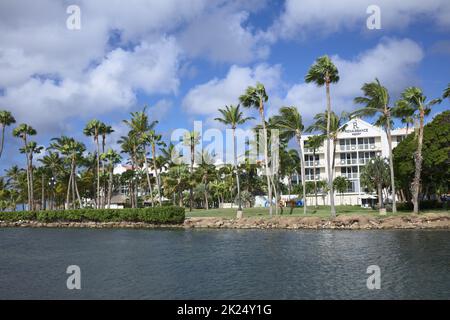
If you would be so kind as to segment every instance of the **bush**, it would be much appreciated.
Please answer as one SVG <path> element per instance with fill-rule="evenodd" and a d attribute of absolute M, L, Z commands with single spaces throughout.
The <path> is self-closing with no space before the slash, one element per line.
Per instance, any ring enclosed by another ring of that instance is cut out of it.
<path fill-rule="evenodd" d="M 165 207 L 144 208 L 132 209 L 128 208 L 124 209 L 89 209 L 67 210 L 38 211 L 34 212 L 30 211 L 0 212 L 0 220 L 6 221 L 35 220 L 42 222 L 122 222 L 144 222 L 152 224 L 180 224 L 184 222 L 185 216 L 185 211 L 183 207 L 169 206 Z"/>
<path fill-rule="evenodd" d="M 441 209 L 447 210 L 447 206 L 448 206 L 446 202 L 441 202 L 437 200 L 424 200 L 420 202 L 419 207 L 420 210 L 425 210 L 436 209 L 443 210 Z M 411 211 L 413 210 L 413 206 L 412 202 L 403 202 L 401 203 L 397 203 L 397 210 L 400 211 Z"/>

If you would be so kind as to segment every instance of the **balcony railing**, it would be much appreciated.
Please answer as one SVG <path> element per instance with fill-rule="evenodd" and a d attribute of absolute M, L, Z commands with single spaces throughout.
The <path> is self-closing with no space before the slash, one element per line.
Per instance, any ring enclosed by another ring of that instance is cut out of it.
<path fill-rule="evenodd" d="M 316 166 L 320 166 L 320 161 L 316 160 L 318 161 L 305 161 L 305 166 L 309 167 L 313 167 L 314 165 Z"/>

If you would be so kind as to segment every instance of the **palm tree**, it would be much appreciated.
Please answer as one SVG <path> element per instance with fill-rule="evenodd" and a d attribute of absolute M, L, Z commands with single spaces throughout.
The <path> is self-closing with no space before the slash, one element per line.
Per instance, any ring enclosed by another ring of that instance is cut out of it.
<path fill-rule="evenodd" d="M 346 112 L 342 112 L 340 116 L 331 111 L 331 117 L 327 117 L 328 113 L 319 113 L 314 117 L 315 121 L 312 125 L 305 130 L 307 132 L 320 131 L 322 138 L 328 137 L 328 142 L 333 144 L 333 149 L 331 155 L 331 170 L 330 170 L 332 180 L 335 175 L 335 162 L 336 148 L 338 140 L 338 134 L 346 129 L 346 125 L 345 122 L 348 116 Z M 328 187 L 327 189 L 330 195 L 330 204 L 333 203 L 333 210 L 334 206 L 334 191 L 333 184 L 330 185 L 328 180 Z"/>
<path fill-rule="evenodd" d="M 264 142 L 263 141 L 264 149 L 264 163 L 267 182 L 268 195 L 269 201 L 269 213 L 271 218 L 273 210 L 271 181 L 270 176 L 272 175 L 269 171 L 269 161 L 267 141 L 267 131 L 265 118 L 264 111 L 264 104 L 268 99 L 264 85 L 258 82 L 255 87 L 249 86 L 246 90 L 245 94 L 242 95 L 238 98 L 243 106 L 249 108 L 257 108 L 259 112 L 261 120 L 261 125 L 263 130 Z"/>
<path fill-rule="evenodd" d="M 335 190 L 340 193 L 341 197 L 341 205 L 343 205 L 343 195 L 347 190 L 350 185 L 350 181 L 344 176 L 338 176 L 334 179 L 333 183 Z"/>
<path fill-rule="evenodd" d="M 447 87 L 444 91 L 443 96 L 444 100 L 446 98 L 450 98 L 450 82 L 447 86 Z"/>
<path fill-rule="evenodd" d="M 72 208 L 75 208 L 76 200 L 78 200 L 80 208 L 82 205 L 81 198 L 78 190 L 77 177 L 77 165 L 82 159 L 82 155 L 86 148 L 84 144 L 75 140 L 76 139 L 65 136 L 60 136 L 62 137 L 52 139 L 53 142 L 50 145 L 49 149 L 58 150 L 61 154 L 65 156 L 70 169 L 70 173 L 68 183 L 66 197 L 66 208 L 69 208 L 70 200 L 70 196 L 72 193 Z"/>
<path fill-rule="evenodd" d="M 225 109 L 219 109 L 219 111 L 223 116 L 219 118 L 215 118 L 215 120 L 227 125 L 230 125 L 232 130 L 233 144 L 233 157 L 234 165 L 236 172 L 236 179 L 238 198 L 238 209 L 237 216 L 242 218 L 242 204 L 240 190 L 239 172 L 238 167 L 237 160 L 236 139 L 236 135 L 235 131 L 238 125 L 244 124 L 247 120 L 255 119 L 252 117 L 244 117 L 242 112 L 240 110 L 240 106 L 239 104 L 236 106 L 231 105 L 229 106 L 225 106 Z"/>
<path fill-rule="evenodd" d="M 5 133 L 6 127 L 16 122 L 15 118 L 12 116 L 11 112 L 4 110 L 0 110 L 0 124 L 2 128 L 2 132 L 0 146 L 0 159 L 3 151 L 5 137 Z"/>
<path fill-rule="evenodd" d="M 102 139 L 102 144 L 101 142 L 102 148 L 102 154 L 105 153 L 106 141 L 106 137 L 114 132 L 114 129 L 109 125 L 104 124 L 106 123 L 101 123 L 101 125 L 99 129 L 99 135 L 101 135 Z M 106 192 L 103 190 L 107 189 L 105 183 L 102 187 L 101 195 L 105 195 L 101 198 L 101 207 L 105 206 L 105 200 Z M 102 168 L 102 172 L 104 175 L 105 171 L 105 166 L 104 162 L 100 159 Z"/>
<path fill-rule="evenodd" d="M 390 174 L 392 193 L 392 212 L 396 214 L 396 195 L 392 146 L 392 137 L 391 132 L 392 120 L 391 116 L 392 108 L 389 106 L 390 100 L 389 94 L 387 88 L 381 85 L 380 81 L 376 78 L 374 82 L 366 83 L 362 86 L 361 90 L 364 92 L 364 96 L 356 97 L 354 100 L 355 103 L 364 105 L 364 107 L 353 112 L 352 115 L 362 117 L 371 117 L 380 114 L 375 124 L 384 128 L 387 136 L 389 151 L 389 158 Z"/>
<path fill-rule="evenodd" d="M 57 182 L 55 180 L 59 172 L 63 171 L 63 160 L 59 155 L 59 153 L 49 151 L 47 155 L 46 155 L 40 159 L 37 160 L 42 163 L 45 168 L 52 174 L 51 181 L 53 183 Z M 50 185 L 51 191 L 51 196 L 52 198 L 50 202 L 50 209 L 52 210 L 54 206 L 55 198 L 55 194 L 54 185 L 52 184 Z"/>
<path fill-rule="evenodd" d="M 201 160 L 196 173 L 198 174 L 200 183 L 204 186 L 203 191 L 204 195 L 205 209 L 208 210 L 209 208 L 208 195 L 209 197 L 209 184 L 214 177 L 216 172 L 214 164 L 214 154 L 209 153 L 206 149 L 201 152 L 197 152 L 197 158 Z"/>
<path fill-rule="evenodd" d="M 385 159 L 378 157 L 370 159 L 370 161 L 361 169 L 360 178 L 361 184 L 366 186 L 369 190 L 376 189 L 378 192 L 379 211 L 382 213 L 383 203 L 383 199 L 382 192 L 383 186 L 389 185 L 389 167 Z"/>
<path fill-rule="evenodd" d="M 273 118 L 276 126 L 281 130 L 281 136 L 285 138 L 288 141 L 295 136 L 298 147 L 298 153 L 300 158 L 301 174 L 304 206 L 303 207 L 305 215 L 307 209 L 306 200 L 306 182 L 304 156 L 303 148 L 301 138 L 304 128 L 301 115 L 296 107 L 293 106 L 289 107 L 281 107 L 279 111 L 281 113 Z"/>
<path fill-rule="evenodd" d="M 156 132 L 152 129 L 145 134 L 145 138 L 148 143 L 150 144 L 152 152 L 152 156 L 153 166 L 155 173 L 155 175 L 157 186 L 158 197 L 159 205 L 162 206 L 161 189 L 161 183 L 159 169 L 157 162 L 157 158 L 156 149 L 157 146 L 165 146 L 165 144 L 162 140 L 162 136 L 160 134 L 156 134 Z"/>
<path fill-rule="evenodd" d="M 108 167 L 109 177 L 108 182 L 107 203 L 107 207 L 109 210 L 111 203 L 113 185 L 114 172 L 114 166 L 119 163 L 120 163 L 121 159 L 121 156 L 115 151 L 111 149 L 107 149 L 109 150 L 105 153 L 104 151 L 101 156 L 102 160 L 106 160 L 108 163 Z"/>
<path fill-rule="evenodd" d="M 402 103 L 409 105 L 414 111 L 414 116 L 419 119 L 419 127 L 416 132 L 417 144 L 417 149 L 414 155 L 415 167 L 415 172 L 413 181 L 411 185 L 412 197 L 414 207 L 413 211 L 416 215 L 419 210 L 419 197 L 422 162 L 423 161 L 422 154 L 422 150 L 424 130 L 424 118 L 431 111 L 431 107 L 436 104 L 441 102 L 441 99 L 434 99 L 427 102 L 427 98 L 419 87 L 408 87 L 402 94 Z"/>
<path fill-rule="evenodd" d="M 149 171 L 149 167 L 147 159 L 147 150 L 148 140 L 147 138 L 149 131 L 153 130 L 156 125 L 158 121 L 149 122 L 148 116 L 146 112 L 147 106 L 144 106 L 143 110 L 138 112 L 131 112 L 131 120 L 122 120 L 130 129 L 129 135 L 133 135 L 136 140 L 136 151 L 142 148 L 142 157 L 145 167 L 145 173 L 148 187 L 150 195 L 151 205 L 154 206 L 153 190 Z M 137 152 L 135 155 L 138 156 Z"/>
<path fill-rule="evenodd" d="M 191 184 L 189 192 L 190 196 L 190 211 L 192 211 L 193 205 L 193 189 L 192 182 L 194 170 L 195 152 L 195 147 L 200 141 L 200 135 L 199 133 L 195 131 L 190 131 L 192 132 L 186 132 L 186 133 L 183 138 L 183 143 L 184 145 L 189 147 L 190 149 L 190 172 Z"/>
<path fill-rule="evenodd" d="M 22 139 L 24 147 L 23 146 L 22 152 L 26 154 L 26 158 L 27 166 L 26 170 L 27 174 L 28 206 L 28 210 L 34 210 L 33 184 L 32 167 L 32 161 L 29 160 L 33 157 L 30 154 L 30 147 L 28 144 L 28 137 L 33 136 L 37 134 L 36 130 L 30 126 L 26 124 L 21 124 L 13 130 L 13 136 Z"/>
<path fill-rule="evenodd" d="M 96 174 L 97 179 L 96 184 L 96 208 L 100 208 L 100 151 L 99 140 L 100 130 L 105 127 L 105 124 L 104 124 L 98 120 L 94 119 L 90 121 L 89 121 L 83 131 L 86 136 L 89 136 L 93 137 L 94 142 L 96 145 L 97 173 L 96 171 Z"/>
<path fill-rule="evenodd" d="M 414 125 L 415 121 L 415 117 L 414 116 L 415 110 L 408 103 L 403 100 L 398 100 L 392 110 L 391 115 L 394 117 L 399 118 L 401 122 L 402 123 L 406 125 L 406 134 L 410 133 L 409 132 L 409 127 Z"/>
<path fill-rule="evenodd" d="M 308 83 L 314 82 L 317 86 L 321 86 L 325 85 L 326 89 L 327 105 L 327 114 L 331 115 L 331 108 L 330 85 L 332 83 L 337 83 L 339 80 L 338 70 L 329 57 L 325 55 L 326 56 L 319 57 L 309 70 L 305 78 L 305 82 Z M 330 195 L 331 215 L 335 218 L 336 212 L 334 203 L 333 188 L 333 180 L 331 158 L 331 150 L 330 146 L 331 140 L 330 134 L 331 116 L 328 116 L 326 124 L 327 150 L 327 159 L 328 181 Z"/>
<path fill-rule="evenodd" d="M 133 131 L 130 131 L 127 136 L 123 136 L 117 141 L 121 146 L 122 151 L 120 152 L 127 153 L 130 157 L 129 161 L 131 164 L 132 168 L 127 176 L 126 182 L 130 185 L 130 199 L 133 209 L 137 203 L 137 194 L 133 191 L 135 191 L 135 186 L 133 178 L 137 167 L 137 162 L 139 157 L 142 152 L 138 149 L 142 146 L 139 145 L 140 142 L 136 136 Z M 149 175 L 147 175 L 147 178 L 152 205 L 153 205 L 153 196 L 152 187 Z M 147 163 L 146 158 L 144 155 L 145 166 L 147 170 Z M 145 171 L 148 173 L 148 170 Z"/>
<path fill-rule="evenodd" d="M 309 137 L 306 141 L 307 147 L 312 150 L 313 154 L 313 175 L 314 175 L 313 179 L 314 183 L 315 202 L 315 206 L 317 209 L 318 205 L 317 187 L 316 170 L 316 153 L 319 148 L 323 145 L 324 136 L 318 135 L 314 135 Z"/>

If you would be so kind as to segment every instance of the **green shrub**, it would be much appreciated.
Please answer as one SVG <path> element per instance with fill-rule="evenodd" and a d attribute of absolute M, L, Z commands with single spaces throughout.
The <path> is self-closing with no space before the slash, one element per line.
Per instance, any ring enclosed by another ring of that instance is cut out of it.
<path fill-rule="evenodd" d="M 446 202 L 441 202 L 437 200 L 424 200 L 420 202 L 419 207 L 420 210 L 425 210 L 436 209 L 443 210 L 441 209 L 447 210 L 447 206 Z M 397 210 L 400 211 L 411 211 L 413 210 L 413 206 L 412 202 L 404 202 L 400 203 L 397 203 Z"/>
<path fill-rule="evenodd" d="M 173 206 L 164 206 L 166 207 L 143 208 L 133 209 L 129 208 L 121 209 L 89 209 L 67 210 L 38 211 L 34 212 L 28 211 L 4 212 L 0 212 L 0 220 L 5 221 L 32 220 L 36 220 L 42 222 L 87 222 L 91 221 L 96 222 L 144 222 L 154 224 L 180 224 L 184 222 L 185 216 L 185 212 L 184 208 Z"/>

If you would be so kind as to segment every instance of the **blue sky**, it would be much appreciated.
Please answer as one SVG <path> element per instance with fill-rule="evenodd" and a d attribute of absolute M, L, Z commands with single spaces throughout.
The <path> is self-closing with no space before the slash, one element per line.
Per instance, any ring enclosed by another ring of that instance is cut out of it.
<path fill-rule="evenodd" d="M 317 57 L 327 54 L 333 58 L 341 73 L 341 81 L 332 88 L 332 106 L 335 111 L 354 110 L 352 99 L 359 94 L 361 85 L 378 77 L 389 90 L 394 101 L 406 86 L 419 85 L 430 98 L 440 97 L 450 78 L 450 2 L 443 0 L 418 1 L 410 0 L 397 3 L 388 0 L 374 1 L 354 0 L 332 1 L 226 1 L 186 0 L 150 1 L 56 1 L 44 0 L 39 2 L 5 0 L 0 4 L 0 108 L 11 110 L 19 122 L 27 122 L 39 131 L 35 139 L 39 144 L 47 145 L 50 138 L 63 134 L 73 136 L 85 142 L 89 149 L 93 144 L 82 135 L 82 128 L 89 119 L 96 118 L 113 125 L 117 132 L 110 138 L 110 145 L 117 149 L 116 140 L 127 131 L 121 122 L 129 113 L 148 105 L 151 118 L 159 120 L 158 130 L 168 139 L 174 128 L 192 128 L 193 120 L 202 120 L 204 128 L 221 127 L 213 120 L 217 115 L 217 108 L 236 103 L 246 87 L 260 81 L 265 84 L 270 97 L 267 106 L 267 115 L 275 114 L 281 105 L 296 105 L 303 116 L 305 124 L 309 125 L 314 114 L 323 110 L 325 105 L 325 90 L 303 82 L 308 69 Z M 0 167 L 4 168 L 14 163 L 22 164 L 24 158 L 16 152 L 19 140 L 7 137 L 5 153 L 1 160 Z M 366 28 L 367 7 L 373 4 L 379 5 L 381 16 L 381 30 L 370 30 Z M 81 30 L 67 30 L 67 5 L 77 4 L 81 11 Z M 432 115 L 449 108 L 448 101 L 434 108 Z"/>

